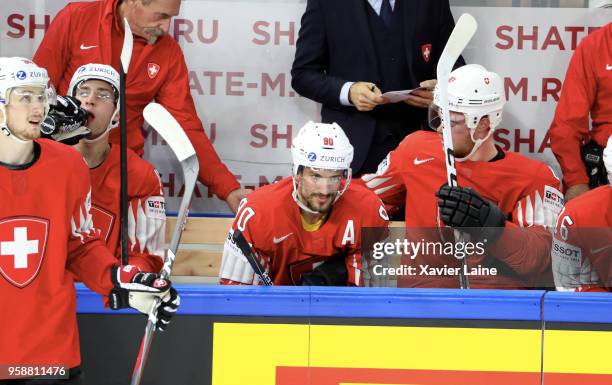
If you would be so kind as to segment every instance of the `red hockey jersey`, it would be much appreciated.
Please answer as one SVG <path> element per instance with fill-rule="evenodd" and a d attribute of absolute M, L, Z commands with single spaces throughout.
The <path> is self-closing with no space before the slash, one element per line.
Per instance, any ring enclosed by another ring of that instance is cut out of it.
<path fill-rule="evenodd" d="M 137 266 L 143 271 L 160 272 L 163 263 L 165 248 L 165 201 L 159 176 L 151 164 L 140 158 L 132 151 L 128 149 L 128 198 L 129 202 L 128 225 L 128 247 L 129 263 Z M 94 169 L 90 169 L 92 188 L 92 214 L 95 227 L 101 231 L 100 238 L 105 241 L 108 248 L 120 259 L 121 253 L 120 246 L 120 156 L 119 145 L 114 145 L 110 150 L 104 162 Z"/>
<path fill-rule="evenodd" d="M 73 274 L 96 292 L 107 295 L 112 288 L 110 268 L 118 262 L 97 238 L 97 233 L 92 226 L 89 174 L 81 155 L 75 149 L 47 140 L 38 140 L 34 146 L 40 146 L 39 158 L 27 168 L 12 169 L 0 164 L 0 198 L 4 204 L 0 205 L 0 308 L 2 312 L 0 319 L 0 364 L 53 364 L 74 367 L 80 365 L 79 341 L 76 316 L 76 296 L 73 279 Z"/>
<path fill-rule="evenodd" d="M 135 36 L 133 50 L 127 78 L 127 103 L 128 141 L 130 147 L 141 156 L 143 152 L 144 138 L 142 133 L 143 119 L 142 112 L 145 106 L 153 100 L 163 105 L 178 121 L 185 130 L 197 153 L 200 164 L 199 180 L 221 199 L 225 199 L 228 193 L 240 187 L 236 179 L 221 161 L 205 133 L 202 124 L 197 115 L 188 82 L 188 73 L 181 47 L 168 35 L 163 35 L 155 44 L 149 45 L 145 39 Z M 46 68 L 52 81 L 62 95 L 66 94 L 72 76 L 79 66 L 89 63 L 97 63 L 108 64 L 119 70 L 120 56 L 124 36 L 116 17 L 118 0 L 104 0 L 89 2 L 74 2 L 69 4 L 55 16 L 35 54 L 33 60 L 37 65 Z M 110 136 L 111 142 L 119 144 L 119 131 L 114 129 Z"/>
<path fill-rule="evenodd" d="M 551 235 L 544 227 L 554 227 L 556 216 L 562 206 L 562 198 L 560 182 L 549 167 L 542 162 L 530 159 L 513 152 L 503 152 L 499 149 L 500 159 L 488 162 L 465 161 L 456 163 L 459 185 L 473 188 L 486 199 L 498 205 L 507 216 L 506 229 L 501 237 L 494 244 L 486 246 L 486 252 L 468 257 L 468 268 L 496 266 L 498 275 L 476 275 L 469 277 L 471 287 L 530 287 L 533 278 L 550 271 L 550 255 Z M 441 226 L 438 215 L 437 199 L 434 195 L 447 180 L 442 139 L 436 132 L 420 131 L 407 136 L 381 163 L 376 174 L 363 175 L 361 182 L 377 194 L 391 210 L 405 203 L 405 221 L 408 235 L 412 241 L 446 242 L 437 230 Z M 447 287 L 458 287 L 458 276 L 441 271 L 431 275 L 422 274 L 421 266 L 457 268 L 461 263 L 452 256 L 438 254 L 431 252 L 426 255 L 417 255 L 413 258 L 403 258 L 402 264 L 416 267 L 414 275 L 402 275 L 398 277 L 398 286 Z M 518 227 L 528 227 L 529 231 L 519 230 Z"/>
<path fill-rule="evenodd" d="M 292 178 L 288 177 L 274 184 L 263 187 L 250 194 L 241 204 L 225 244 L 220 272 L 221 283 L 235 283 L 252 284 L 258 280 L 243 254 L 231 240 L 234 229 L 240 229 L 253 248 L 275 285 L 299 285 L 303 273 L 309 272 L 325 261 L 333 257 L 343 257 L 348 271 L 348 285 L 363 285 L 362 264 L 362 246 L 361 231 L 362 227 L 386 228 L 388 219 L 380 199 L 362 187 L 351 184 L 337 202 L 333 205 L 326 222 L 317 231 L 308 232 L 302 226 L 300 210 L 292 196 L 293 187 Z"/>
<path fill-rule="evenodd" d="M 568 202 L 559 216 L 556 227 L 552 252 L 553 270 L 556 286 L 560 289 L 576 289 L 587 291 L 593 288 L 605 288 L 609 291 L 612 287 L 612 186 L 605 185 L 588 192 Z"/>
<path fill-rule="evenodd" d="M 561 94 L 549 132 L 552 150 L 561 166 L 564 184 L 569 187 L 578 184 L 588 184 L 588 179 L 580 153 L 580 145 L 591 138 L 605 148 L 608 137 L 612 134 L 612 23 L 608 23 L 606 26 L 584 38 L 574 53 L 567 70 Z M 592 121 L 592 128 L 589 132 L 589 114 Z"/>

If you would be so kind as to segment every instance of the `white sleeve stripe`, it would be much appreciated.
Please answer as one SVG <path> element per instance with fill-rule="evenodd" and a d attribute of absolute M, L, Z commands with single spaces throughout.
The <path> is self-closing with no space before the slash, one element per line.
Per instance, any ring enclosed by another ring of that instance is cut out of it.
<path fill-rule="evenodd" d="M 364 182 L 368 182 L 372 180 L 378 176 L 375 174 L 365 174 L 361 176 L 361 178 Z"/>
<path fill-rule="evenodd" d="M 545 220 L 545 212 L 542 198 L 539 193 L 539 191 L 535 191 L 535 198 L 534 219 L 534 224 L 543 226 L 546 225 Z"/>
<path fill-rule="evenodd" d="M 376 178 L 366 182 L 366 186 L 371 189 L 373 189 L 377 187 L 391 179 L 390 177 L 385 177 L 387 178 Z"/>
<path fill-rule="evenodd" d="M 392 185 L 379 189 L 378 189 L 373 192 L 378 195 L 381 195 L 390 190 L 396 187 L 398 185 Z"/>
<path fill-rule="evenodd" d="M 523 219 L 523 215 L 522 202 L 520 201 L 518 202 L 517 211 L 517 217 L 518 223 L 520 227 L 524 227 Z"/>
<path fill-rule="evenodd" d="M 532 203 L 530 197 L 526 196 L 528 197 L 525 197 L 526 206 L 525 211 L 525 221 L 527 225 L 527 227 L 529 227 L 533 226 L 534 222 L 534 212 Z"/>

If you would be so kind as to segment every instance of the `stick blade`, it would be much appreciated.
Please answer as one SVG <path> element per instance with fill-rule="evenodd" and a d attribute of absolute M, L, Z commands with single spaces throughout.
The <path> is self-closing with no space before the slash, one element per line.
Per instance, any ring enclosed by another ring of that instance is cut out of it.
<path fill-rule="evenodd" d="M 126 74 L 128 73 L 128 69 L 131 59 L 133 47 L 133 35 L 127 19 L 128 18 L 124 18 L 124 40 L 120 57 L 121 65 L 124 73 Z"/>
<path fill-rule="evenodd" d="M 150 103 L 143 109 L 143 115 L 148 124 L 152 126 L 161 136 L 172 149 L 180 162 L 194 155 L 195 151 L 189 139 L 183 129 L 173 116 L 162 106 L 157 103 Z"/>
<path fill-rule="evenodd" d="M 459 18 L 445 46 L 437 66 L 437 77 L 439 81 L 446 75 L 450 73 L 460 55 L 474 35 L 477 29 L 477 23 L 474 17 L 470 14 L 464 12 Z"/>

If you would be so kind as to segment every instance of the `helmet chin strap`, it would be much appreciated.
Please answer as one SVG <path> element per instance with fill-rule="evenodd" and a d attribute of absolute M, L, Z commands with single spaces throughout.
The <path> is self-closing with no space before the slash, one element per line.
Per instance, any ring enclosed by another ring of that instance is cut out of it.
<path fill-rule="evenodd" d="M 300 209 L 312 214 L 320 214 L 320 213 L 309 208 L 301 201 L 297 195 L 297 182 L 295 178 L 296 177 L 292 177 L 293 187 L 292 197 Z"/>
<path fill-rule="evenodd" d="M 33 141 L 31 140 L 24 140 L 19 138 L 9 129 L 7 124 L 6 121 L 6 112 L 5 107 L 4 105 L 0 105 L 0 106 L 3 118 L 1 123 L 0 121 L 0 128 L 3 134 L 20 144 L 27 144 L 31 142 Z"/>
<path fill-rule="evenodd" d="M 474 129 L 470 129 L 470 137 L 474 145 L 472 149 L 468 155 L 462 158 L 456 157 L 455 158 L 457 162 L 463 162 L 469 160 L 477 151 L 484 142 L 489 139 L 489 138 L 492 134 L 494 130 L 491 128 L 487 134 L 485 138 L 479 139 L 475 139 L 474 136 L 476 129 L 477 128 L 472 128 Z"/>

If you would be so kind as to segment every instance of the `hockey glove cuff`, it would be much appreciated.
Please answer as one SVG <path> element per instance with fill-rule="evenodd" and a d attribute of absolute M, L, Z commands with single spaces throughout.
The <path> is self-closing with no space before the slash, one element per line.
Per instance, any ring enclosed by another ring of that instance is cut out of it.
<path fill-rule="evenodd" d="M 90 134 L 91 131 L 86 127 L 89 115 L 87 111 L 80 107 L 81 103 L 78 99 L 68 96 L 61 96 L 57 95 L 57 105 L 51 105 L 49 112 L 41 125 L 41 137 L 47 138 L 69 145 L 73 145 L 79 142 L 80 139 Z"/>
<path fill-rule="evenodd" d="M 148 314 L 156 298 L 160 298 L 161 302 L 158 308 L 156 326 L 160 330 L 165 330 L 172 317 L 176 312 L 180 303 L 180 298 L 177 292 L 171 285 L 171 281 L 161 278 L 158 274 L 154 273 L 141 272 L 136 266 L 130 265 L 123 266 L 113 266 L 111 273 L 111 277 L 114 286 L 109 295 L 109 306 L 115 310 L 130 307 L 135 309 L 145 314 Z"/>
<path fill-rule="evenodd" d="M 496 205 L 480 196 L 477 192 L 470 188 L 466 187 L 450 187 L 445 183 L 436 194 L 438 201 L 438 206 L 441 220 L 447 225 L 470 234 L 473 239 L 482 240 L 486 239 L 489 244 L 495 242 L 501 234 L 505 225 L 506 217 L 502 210 Z"/>

